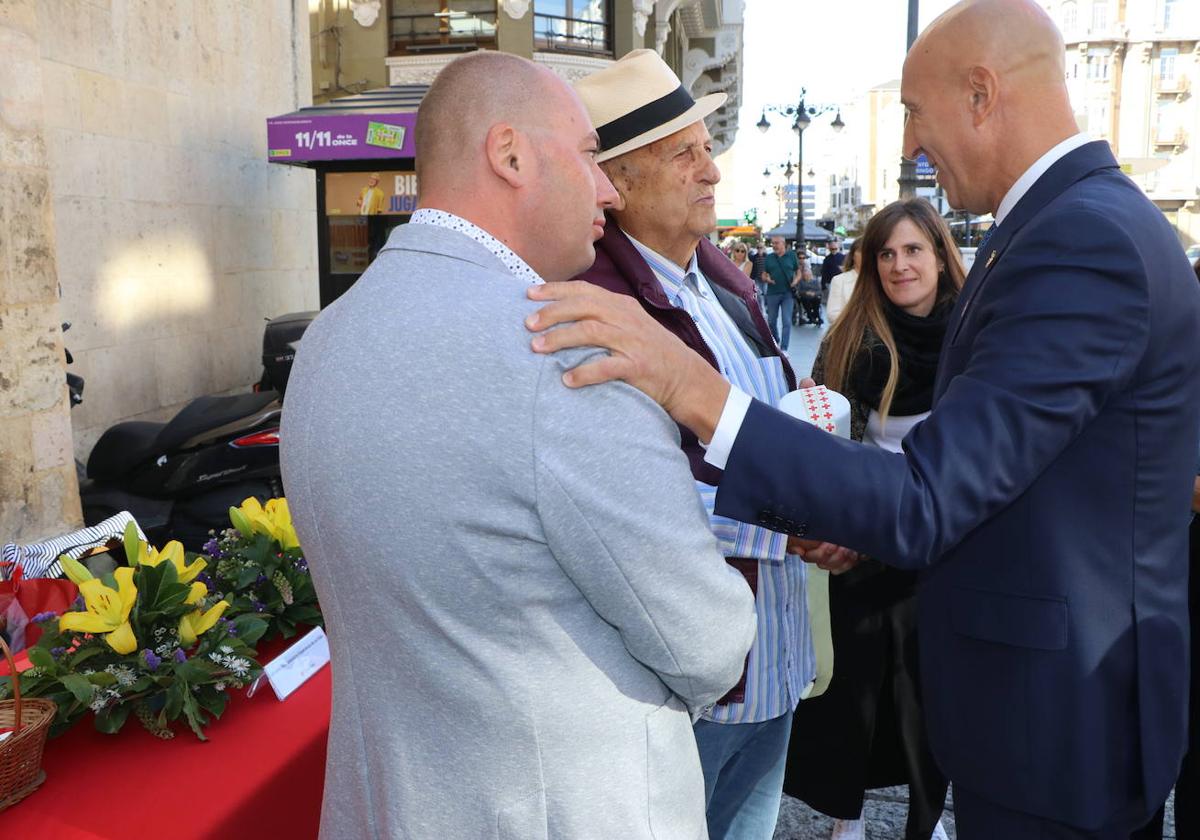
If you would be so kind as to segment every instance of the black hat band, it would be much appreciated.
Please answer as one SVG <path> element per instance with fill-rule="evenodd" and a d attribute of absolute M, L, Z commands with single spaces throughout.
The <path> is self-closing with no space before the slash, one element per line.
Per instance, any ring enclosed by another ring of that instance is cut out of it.
<path fill-rule="evenodd" d="M 696 104 L 684 86 L 680 85 L 677 89 L 662 97 L 638 108 L 596 129 L 603 150 L 611 150 L 651 130 L 667 123 L 683 114 Z"/>

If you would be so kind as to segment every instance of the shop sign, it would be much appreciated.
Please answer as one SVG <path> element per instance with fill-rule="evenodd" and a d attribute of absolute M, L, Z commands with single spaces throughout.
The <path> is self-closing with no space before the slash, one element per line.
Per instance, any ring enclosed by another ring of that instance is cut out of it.
<path fill-rule="evenodd" d="M 377 114 L 331 114 L 306 117 L 292 115 L 273 118 L 267 121 L 269 159 L 281 162 L 299 162 L 329 160 L 363 160 L 415 157 L 414 132 L 416 113 L 381 113 Z"/>

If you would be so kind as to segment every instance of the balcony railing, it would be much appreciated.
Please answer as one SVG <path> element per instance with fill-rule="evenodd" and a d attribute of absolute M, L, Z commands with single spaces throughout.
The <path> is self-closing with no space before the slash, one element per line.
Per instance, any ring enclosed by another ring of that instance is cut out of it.
<path fill-rule="evenodd" d="M 1187 145 L 1188 137 L 1187 130 L 1181 127 L 1172 131 L 1169 129 L 1160 129 L 1155 132 L 1155 136 L 1154 145 L 1158 147 L 1167 147 L 1169 146 L 1179 148 Z"/>
<path fill-rule="evenodd" d="M 1185 75 L 1181 74 L 1177 74 L 1170 78 L 1160 77 L 1156 78 L 1156 86 L 1159 94 L 1168 95 L 1181 95 L 1190 92 L 1190 79 Z"/>
<path fill-rule="evenodd" d="M 590 20 L 537 13 L 534 17 L 535 48 L 598 55 L 612 56 L 612 46 L 610 38 L 610 25 L 605 21 Z"/>
<path fill-rule="evenodd" d="M 393 55 L 411 53 L 467 51 L 496 46 L 496 12 L 494 8 L 489 11 L 454 11 L 426 14 L 393 14 L 390 18 L 390 50 Z"/>

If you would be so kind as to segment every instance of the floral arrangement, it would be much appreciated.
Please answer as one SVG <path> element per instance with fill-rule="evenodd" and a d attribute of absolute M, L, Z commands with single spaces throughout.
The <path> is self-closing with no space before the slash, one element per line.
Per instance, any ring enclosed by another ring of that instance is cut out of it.
<path fill-rule="evenodd" d="M 268 638 L 280 633 L 286 639 L 296 634 L 298 625 L 321 625 L 322 617 L 314 587 L 292 523 L 286 500 L 282 498 L 270 499 L 265 506 L 252 496 L 229 511 L 232 527 L 212 537 L 203 549 L 215 563 L 212 585 L 230 604 L 232 614 L 254 613 L 268 621 Z"/>
<path fill-rule="evenodd" d="M 266 622 L 254 615 L 222 618 L 230 603 L 214 597 L 201 575 L 208 561 L 195 557 L 189 562 L 180 543 L 171 541 L 160 552 L 141 541 L 132 522 L 123 534 L 128 565 L 98 579 L 80 563 L 65 557 L 60 560 L 68 576 L 80 589 L 74 608 L 61 614 L 41 613 L 32 619 L 43 631 L 38 643 L 27 651 L 32 667 L 20 677 L 24 696 L 51 698 L 59 708 L 51 734 L 57 734 L 91 711 L 98 731 L 117 733 L 132 713 L 151 733 L 164 738 L 174 737 L 170 724 L 182 716 L 199 739 L 206 740 L 203 727 L 225 710 L 228 689 L 246 686 L 261 672 L 253 645 L 266 631 Z M 0 680 L 0 698 L 12 691 L 7 677 Z"/>

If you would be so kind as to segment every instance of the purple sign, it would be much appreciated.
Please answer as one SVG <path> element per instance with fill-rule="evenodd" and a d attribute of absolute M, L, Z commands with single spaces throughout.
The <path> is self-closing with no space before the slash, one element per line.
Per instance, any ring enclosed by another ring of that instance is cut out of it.
<path fill-rule="evenodd" d="M 288 115 L 267 119 L 268 157 L 273 162 L 298 162 L 344 160 L 366 160 L 415 157 L 414 131 L 416 112 L 392 113 L 333 114 L 308 116 Z"/>

